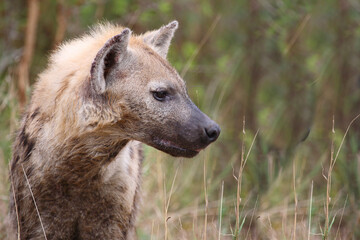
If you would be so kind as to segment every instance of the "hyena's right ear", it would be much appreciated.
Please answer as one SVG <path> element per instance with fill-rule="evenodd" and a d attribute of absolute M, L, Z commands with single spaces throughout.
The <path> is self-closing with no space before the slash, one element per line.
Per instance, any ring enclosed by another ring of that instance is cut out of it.
<path fill-rule="evenodd" d="M 115 65 L 121 59 L 121 55 L 123 55 L 126 53 L 129 40 L 131 33 L 130 29 L 126 28 L 120 34 L 115 36 L 108 40 L 105 44 L 97 54 L 92 64 L 91 69 L 91 84 L 94 90 L 99 94 L 105 93 L 106 88 L 106 75 L 109 69 Z"/>
<path fill-rule="evenodd" d="M 160 29 L 147 32 L 142 36 L 145 43 L 146 43 L 158 53 L 158 54 L 164 58 L 166 58 L 170 44 L 175 32 L 178 27 L 178 23 L 177 21 L 173 21 L 168 24 L 160 28 Z"/>

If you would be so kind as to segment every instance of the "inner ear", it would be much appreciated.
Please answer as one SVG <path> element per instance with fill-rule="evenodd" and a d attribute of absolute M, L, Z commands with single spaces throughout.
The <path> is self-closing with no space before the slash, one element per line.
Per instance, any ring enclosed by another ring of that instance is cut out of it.
<path fill-rule="evenodd" d="M 101 94 L 105 92 L 107 86 L 106 79 L 111 70 L 118 62 L 121 55 L 125 56 L 127 51 L 127 47 L 128 45 L 131 31 L 127 28 L 122 31 L 122 33 L 113 37 L 106 42 L 104 46 L 100 49 L 95 58 L 92 64 L 90 72 L 91 80 L 91 85 L 93 89 L 96 93 Z"/>
<path fill-rule="evenodd" d="M 116 65 L 118 58 L 118 57 L 115 50 L 111 49 L 104 59 L 104 76 L 103 76 L 105 80 L 106 80 L 109 73 L 112 68 Z"/>

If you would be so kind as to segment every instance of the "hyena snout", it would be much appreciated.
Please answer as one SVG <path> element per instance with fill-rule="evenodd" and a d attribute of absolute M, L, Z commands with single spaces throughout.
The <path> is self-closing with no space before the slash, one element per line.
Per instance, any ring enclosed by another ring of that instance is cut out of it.
<path fill-rule="evenodd" d="M 220 131 L 220 126 L 194 106 L 191 115 L 185 120 L 180 118 L 176 121 L 171 121 L 157 129 L 152 135 L 151 141 L 145 143 L 171 155 L 177 157 L 186 157 L 190 158 L 196 155 L 219 137 Z"/>
<path fill-rule="evenodd" d="M 216 141 L 220 134 L 220 128 L 218 124 L 212 120 L 205 114 L 203 113 L 199 110 L 197 110 L 195 114 L 198 116 L 193 119 L 193 120 L 198 126 L 199 131 L 200 135 L 200 139 L 202 147 L 200 148 L 204 148 L 206 147 L 211 143 L 215 141 Z"/>

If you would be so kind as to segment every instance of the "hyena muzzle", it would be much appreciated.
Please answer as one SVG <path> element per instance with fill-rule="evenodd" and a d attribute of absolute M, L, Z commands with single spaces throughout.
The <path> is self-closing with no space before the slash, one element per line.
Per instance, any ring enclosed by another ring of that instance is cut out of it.
<path fill-rule="evenodd" d="M 11 191 L 10 196 L 10 220 L 14 238 L 25 239 L 67 239 L 135 239 L 135 217 L 140 197 L 141 168 L 142 158 L 140 141 L 175 157 L 193 157 L 219 137 L 220 127 L 197 108 L 187 95 L 185 83 L 166 59 L 167 52 L 178 23 L 174 21 L 167 25 L 139 36 L 132 35 L 129 29 L 111 25 L 100 25 L 89 34 L 64 44 L 52 55 L 48 68 L 41 74 L 35 85 L 31 101 L 15 140 L 10 168 Z"/>

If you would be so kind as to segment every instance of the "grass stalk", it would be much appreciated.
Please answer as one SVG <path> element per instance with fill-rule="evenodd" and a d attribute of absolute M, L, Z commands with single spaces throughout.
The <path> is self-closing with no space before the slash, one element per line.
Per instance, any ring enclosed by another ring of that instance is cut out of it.
<path fill-rule="evenodd" d="M 203 239 L 206 240 L 207 238 L 207 226 L 208 208 L 208 203 L 207 186 L 206 168 L 206 157 L 204 157 L 203 172 L 203 176 L 204 176 L 203 180 L 204 188 L 205 208 L 204 225 Z"/>
<path fill-rule="evenodd" d="M 171 198 L 173 191 L 174 184 L 178 173 L 178 169 L 180 168 L 177 168 L 174 176 L 170 190 L 168 201 L 166 197 L 166 193 L 165 176 L 164 179 L 164 183 L 165 201 L 165 212 L 164 217 L 165 235 L 165 239 L 169 238 L 168 237 L 168 229 L 167 222 L 169 219 L 168 215 L 168 211 L 170 203 Z"/>
<path fill-rule="evenodd" d="M 17 219 L 17 240 L 20 240 L 21 238 L 20 231 L 21 233 L 20 228 L 20 223 L 18 210 L 17 201 L 16 199 L 14 186 L 15 185 L 11 184 L 13 195 L 14 202 L 16 215 Z M 12 176 L 11 177 L 12 179 Z"/>
<path fill-rule="evenodd" d="M 347 128 L 341 142 L 336 154 L 334 158 L 334 147 L 335 127 L 334 128 L 335 122 L 334 117 L 333 115 L 332 130 L 332 134 L 333 134 L 331 146 L 331 152 L 330 163 L 327 176 L 326 179 L 327 183 L 326 194 L 325 218 L 325 227 L 324 232 L 323 239 L 326 240 L 328 239 L 329 233 L 331 226 L 329 226 L 329 207 L 331 200 L 330 195 L 331 187 L 331 183 L 332 171 L 338 158 L 338 157 L 350 128 L 355 121 L 360 117 L 360 113 L 354 118 L 352 119 Z"/>
<path fill-rule="evenodd" d="M 345 201 L 342 211 L 338 226 L 337 231 L 335 237 L 335 239 L 338 239 L 339 232 L 343 217 L 344 213 L 348 198 L 348 195 L 345 200 Z"/>
<path fill-rule="evenodd" d="M 326 240 L 328 239 L 329 229 L 329 207 L 331 199 L 330 197 L 331 185 L 332 169 L 334 165 L 333 166 L 334 158 L 334 144 L 335 130 L 335 126 L 334 128 L 335 122 L 334 117 L 333 115 L 332 126 L 332 131 L 331 150 L 330 163 L 329 168 L 327 173 L 326 182 L 327 183 L 326 188 L 326 193 L 325 212 L 325 222 L 323 239 Z"/>
<path fill-rule="evenodd" d="M 296 190 L 296 159 L 294 159 L 293 164 L 293 185 L 294 197 L 295 205 L 294 218 L 293 235 L 292 239 L 295 240 L 296 240 L 296 234 L 297 218 L 298 202 Z"/>
<path fill-rule="evenodd" d="M 240 230 L 240 214 L 241 194 L 242 178 L 244 169 L 249 156 L 256 139 L 259 131 L 259 128 L 257 131 L 254 137 L 247 153 L 246 157 L 244 157 L 245 153 L 245 147 L 244 140 L 246 133 L 245 128 L 246 122 L 244 116 L 243 121 L 243 127 L 242 131 L 243 137 L 241 145 L 241 158 L 238 176 L 236 177 L 237 183 L 236 207 L 235 209 L 236 213 L 235 231 L 234 238 L 234 239 L 238 239 L 239 238 Z"/>
<path fill-rule="evenodd" d="M 309 217 L 308 224 L 308 238 L 306 239 L 310 240 L 311 230 L 311 225 L 312 215 L 312 211 L 313 195 L 313 180 L 311 183 L 310 197 L 309 208 L 309 214 L 308 219 Z"/>
<path fill-rule="evenodd" d="M 221 233 L 222 219 L 222 215 L 223 203 L 223 199 L 224 185 L 224 181 L 222 181 L 221 190 L 220 206 L 219 215 L 219 225 L 218 240 L 222 239 L 221 238 Z"/>
<path fill-rule="evenodd" d="M 31 188 L 28 178 L 24 169 L 23 165 L 21 165 L 22 167 L 23 172 L 30 191 L 35 207 L 40 223 L 44 236 L 45 240 L 47 240 L 47 238 L 43 223 L 37 206 L 36 201 Z"/>

